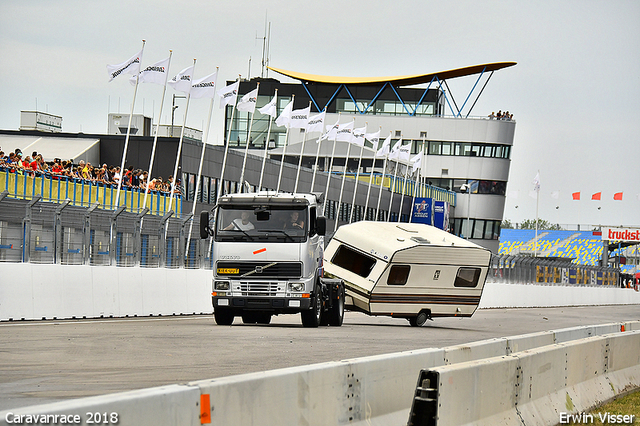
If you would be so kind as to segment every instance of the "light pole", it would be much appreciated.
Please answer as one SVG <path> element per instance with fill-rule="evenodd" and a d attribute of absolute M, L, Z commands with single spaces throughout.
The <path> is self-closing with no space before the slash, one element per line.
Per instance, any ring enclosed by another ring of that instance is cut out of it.
<path fill-rule="evenodd" d="M 171 137 L 174 137 L 174 119 L 175 111 L 179 106 L 175 104 L 176 97 L 177 98 L 185 98 L 186 100 L 186 96 L 176 95 L 174 93 L 172 101 L 172 110 L 171 129 Z"/>
<path fill-rule="evenodd" d="M 465 183 L 465 184 L 461 185 L 460 190 L 463 193 L 467 193 L 467 224 L 469 232 L 466 236 L 467 240 L 471 238 L 471 233 L 470 212 L 470 201 L 471 189 L 470 185 Z M 463 231 L 463 238 L 465 237 L 465 233 Z"/>

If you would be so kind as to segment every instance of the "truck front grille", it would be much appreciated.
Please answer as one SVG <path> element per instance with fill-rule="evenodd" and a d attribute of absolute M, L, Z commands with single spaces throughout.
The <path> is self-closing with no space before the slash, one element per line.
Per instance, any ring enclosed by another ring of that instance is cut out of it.
<path fill-rule="evenodd" d="M 240 281 L 240 290 L 243 296 L 276 296 L 278 288 L 278 282 L 248 282 Z"/>

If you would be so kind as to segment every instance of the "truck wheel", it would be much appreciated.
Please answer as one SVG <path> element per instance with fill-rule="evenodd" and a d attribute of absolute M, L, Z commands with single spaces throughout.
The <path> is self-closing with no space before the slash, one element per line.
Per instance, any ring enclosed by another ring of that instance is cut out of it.
<path fill-rule="evenodd" d="M 328 324 L 332 326 L 340 326 L 343 324 L 344 314 L 344 292 L 343 290 L 339 296 L 338 300 L 334 300 L 334 304 L 327 314 L 328 320 Z"/>
<path fill-rule="evenodd" d="M 426 322 L 428 320 L 429 316 L 426 311 L 421 311 L 417 316 L 409 318 L 410 325 L 415 327 L 419 327 L 423 326 Z"/>
<path fill-rule="evenodd" d="M 316 287 L 314 294 L 314 299 L 312 304 L 312 308 L 306 311 L 301 312 L 301 316 L 303 327 L 316 328 L 320 325 L 321 321 L 322 311 L 322 303 L 320 291 L 320 287 Z"/>
<path fill-rule="evenodd" d="M 230 310 L 222 309 L 219 308 L 214 311 L 214 316 L 215 320 L 218 325 L 231 325 L 233 322 L 234 318 L 234 314 Z"/>

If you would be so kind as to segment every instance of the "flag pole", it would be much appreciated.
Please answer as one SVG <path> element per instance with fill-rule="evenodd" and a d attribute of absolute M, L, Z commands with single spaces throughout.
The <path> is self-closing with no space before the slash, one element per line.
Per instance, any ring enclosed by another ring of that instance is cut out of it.
<path fill-rule="evenodd" d="M 348 162 L 350 155 L 352 143 L 353 142 L 349 141 L 348 146 L 347 154 L 345 160 L 345 162 L 339 197 L 337 215 L 334 225 L 334 232 L 337 231 L 339 219 L 339 215 L 341 210 L 341 205 L 344 187 L 347 171 Z M 353 120 L 355 124 L 355 117 Z"/>
<path fill-rule="evenodd" d="M 282 174 L 283 170 L 283 166 L 285 161 L 287 144 L 288 144 L 288 140 L 290 128 L 291 123 L 290 122 L 286 124 L 287 128 L 285 138 L 285 143 L 283 147 L 283 151 L 281 160 L 280 165 L 278 180 L 276 190 L 276 192 L 279 192 L 280 188 Z M 295 95 L 296 94 L 292 94 L 292 98 L 291 102 L 292 110 L 293 110 Z"/>
<path fill-rule="evenodd" d="M 301 148 L 297 170 L 296 174 L 296 178 L 293 192 L 296 193 L 297 191 L 299 180 L 301 169 L 301 165 L 305 147 L 308 131 L 308 124 L 307 127 L 303 136 L 303 140 Z M 310 100 L 309 103 L 309 107 L 310 109 L 312 103 Z M 308 115 L 307 120 L 310 119 Z M 310 116 L 310 111 L 309 114 Z"/>
<path fill-rule="evenodd" d="M 377 204 L 376 211 L 376 216 L 375 220 L 378 221 L 379 219 L 379 212 L 381 200 L 382 189 L 386 173 L 386 169 L 388 157 L 389 154 L 386 154 L 383 163 L 383 167 L 380 185 L 379 186 L 379 191 Z M 390 136 L 392 132 L 390 130 Z"/>
<path fill-rule="evenodd" d="M 330 158 L 327 179 L 325 193 L 325 204 L 329 199 L 330 180 L 332 175 L 331 171 L 333 164 L 335 153 L 336 146 L 337 144 L 336 136 L 334 136 L 333 142 L 332 153 Z M 340 114 L 339 112 L 338 123 L 338 127 L 339 129 Z"/>
<path fill-rule="evenodd" d="M 254 106 L 254 110 L 251 114 L 251 118 L 247 137 L 243 162 L 240 181 L 241 188 L 243 187 L 244 181 L 245 170 L 248 153 L 249 143 L 251 138 L 251 134 L 255 113 L 255 104 Z M 258 81 L 257 86 L 258 92 L 259 94 L 259 87 L 260 83 Z M 256 96 L 256 104 L 257 102 L 258 93 Z"/>
<path fill-rule="evenodd" d="M 173 178 L 172 184 L 170 190 L 171 191 L 168 210 L 170 212 L 172 208 L 175 189 L 175 184 L 177 177 L 178 167 L 182 149 L 187 116 L 190 99 L 190 90 L 187 94 L 185 110 L 183 121 L 176 159 L 174 167 Z M 195 69 L 196 59 L 194 59 L 194 63 L 192 72 L 195 76 Z"/>
<path fill-rule="evenodd" d="M 274 117 L 270 115 L 269 116 L 269 123 L 267 137 L 265 142 L 264 153 L 262 164 L 258 189 L 260 191 L 262 187 L 264 172 L 266 160 L 270 138 L 271 128 Z M 275 95 L 277 101 L 277 93 L 278 89 L 276 87 L 275 91 Z M 277 104 L 276 106 L 276 112 L 277 110 Z"/>
<path fill-rule="evenodd" d="M 396 185 L 397 173 L 399 161 L 399 160 L 400 159 L 396 160 L 396 164 L 394 173 L 393 182 L 393 187 L 390 183 L 390 189 L 391 193 L 390 196 L 389 211 L 389 215 L 387 219 L 387 223 L 391 221 L 391 212 L 394 193 Z"/>
<path fill-rule="evenodd" d="M 370 178 L 369 180 L 367 192 L 365 204 L 365 219 L 366 221 L 368 207 L 369 199 L 371 190 L 373 175 L 376 159 L 376 155 L 374 153 L 370 174 Z M 381 125 L 379 128 L 379 132 L 381 132 Z M 378 136 L 378 141 L 380 144 L 380 139 Z M 378 147 L 374 147 L 373 149 L 379 149 Z"/>
<path fill-rule="evenodd" d="M 204 159 L 212 118 L 213 108 L 215 97 L 215 93 L 211 99 L 207 122 L 204 135 L 203 136 L 202 147 L 195 189 L 189 230 L 187 238 L 187 249 L 189 248 L 190 244 L 191 235 L 196 209 L 198 194 L 200 190 L 200 184 Z M 216 67 L 216 78 L 214 84 L 215 91 L 217 89 L 217 82 L 219 67 Z M 177 178 L 174 176 L 174 183 Z"/>
<path fill-rule="evenodd" d="M 226 142 L 225 151 L 223 161 L 218 188 L 216 199 L 216 204 L 221 195 L 222 190 L 223 186 L 225 170 L 228 154 L 230 142 L 230 134 L 236 107 L 237 105 L 237 93 L 236 95 L 235 102 L 232 108 L 232 112 L 227 135 Z M 236 81 L 240 81 L 241 76 L 239 75 Z M 238 91 L 239 89 L 239 83 L 238 85 Z"/>
<path fill-rule="evenodd" d="M 170 50 L 169 60 L 166 72 L 165 81 L 163 89 L 158 121 L 158 125 L 156 127 L 156 132 L 154 138 L 151 155 L 146 184 L 145 185 L 145 192 L 143 204 L 143 211 L 146 207 L 148 194 L 149 192 L 149 184 L 152 177 L 153 166 L 154 162 L 157 144 L 159 130 L 159 126 L 162 115 L 164 102 L 166 91 L 167 84 L 169 76 L 169 69 L 171 61 L 172 54 L 172 50 Z"/>
<path fill-rule="evenodd" d="M 409 171 L 409 166 L 407 163 L 403 180 L 402 189 L 401 201 L 399 209 L 399 213 L 398 222 L 399 224 L 401 221 L 401 215 L 403 204 L 405 192 L 406 190 Z"/>
<path fill-rule="evenodd" d="M 352 223 L 353 218 L 355 209 L 356 196 L 356 192 L 358 185 L 359 173 L 365 145 L 366 141 L 366 136 L 363 144 L 360 148 L 360 152 L 357 169 L 354 187 L 352 201 L 352 207 L 349 219 L 349 223 Z M 364 134 L 366 135 L 367 122 L 365 122 L 365 130 Z M 366 216 L 366 208 L 365 210 L 365 218 Z"/>
<path fill-rule="evenodd" d="M 421 185 L 421 181 L 422 177 L 421 175 L 422 165 L 422 161 L 425 160 L 424 157 L 424 142 L 421 153 L 420 164 L 420 168 L 418 168 L 416 178 L 416 182 L 414 188 L 411 207 L 409 221 L 409 223 L 411 223 L 413 215 L 415 204 L 415 200 L 417 196 L 418 190 Z"/>
<path fill-rule="evenodd" d="M 120 191 L 122 186 L 122 182 L 124 177 L 124 170 L 129 141 L 130 139 L 130 133 L 135 103 L 139 81 L 139 71 L 136 75 L 136 81 L 135 85 L 133 98 L 127 131 L 123 152 L 120 169 L 120 180 L 119 178 L 116 194 L 115 208 L 117 209 L 119 206 Z M 142 40 L 143 44 L 140 59 L 140 65 L 142 62 L 142 57 L 146 41 L 144 39 Z"/>
<path fill-rule="evenodd" d="M 321 130 L 321 135 L 318 139 L 318 145 L 316 154 L 312 180 L 311 187 L 310 191 L 313 192 L 318 166 L 320 149 L 321 147 L 322 139 L 324 132 L 325 131 L 322 131 Z M 323 122 L 323 129 L 324 130 L 324 126 L 325 126 Z M 325 110 L 326 112 L 326 108 L 325 106 Z"/>

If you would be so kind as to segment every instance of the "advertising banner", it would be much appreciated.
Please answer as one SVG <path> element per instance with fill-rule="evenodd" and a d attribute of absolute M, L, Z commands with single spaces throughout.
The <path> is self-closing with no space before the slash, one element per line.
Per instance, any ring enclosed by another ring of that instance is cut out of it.
<path fill-rule="evenodd" d="M 640 229 L 624 228 L 602 228 L 602 240 L 640 243 Z"/>
<path fill-rule="evenodd" d="M 449 204 L 444 201 L 434 201 L 433 204 L 434 205 L 433 210 L 433 225 L 443 230 L 448 231 L 449 229 Z"/>
<path fill-rule="evenodd" d="M 432 208 L 433 210 L 433 198 L 428 198 L 416 197 L 413 206 L 413 212 L 411 222 L 414 223 L 422 223 L 432 225 L 433 223 Z"/>

